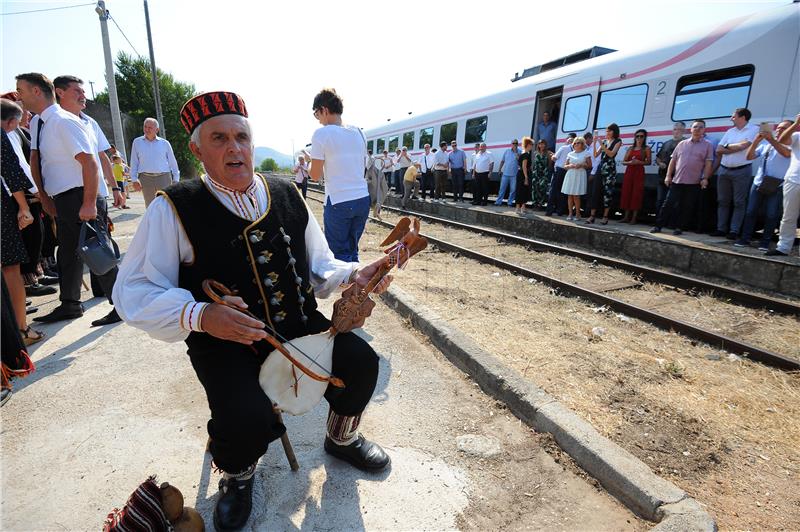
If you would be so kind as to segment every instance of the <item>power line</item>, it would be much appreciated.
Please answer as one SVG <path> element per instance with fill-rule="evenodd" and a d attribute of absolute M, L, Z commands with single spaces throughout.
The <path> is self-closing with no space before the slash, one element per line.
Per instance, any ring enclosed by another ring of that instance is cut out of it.
<path fill-rule="evenodd" d="M 108 17 L 114 24 L 118 30 L 122 35 L 136 54 L 140 59 L 142 57 L 122 30 L 116 21 L 111 15 L 112 14 L 108 13 Z"/>
<path fill-rule="evenodd" d="M 90 3 L 75 5 L 58 7 L 33 10 L 13 12 L 4 13 L 0 13 L 1 16 L 24 14 L 51 11 L 68 9 L 95 5 L 95 2 Z"/>

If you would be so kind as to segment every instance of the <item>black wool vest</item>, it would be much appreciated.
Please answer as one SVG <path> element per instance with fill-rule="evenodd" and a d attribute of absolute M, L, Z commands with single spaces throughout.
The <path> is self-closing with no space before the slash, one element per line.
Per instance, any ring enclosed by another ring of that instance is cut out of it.
<path fill-rule="evenodd" d="M 181 264 L 179 272 L 179 286 L 191 292 L 197 302 L 210 302 L 211 298 L 201 289 L 204 279 L 213 279 L 236 291 L 248 305 L 248 310 L 268 324 L 267 333 L 274 331 L 287 340 L 321 331 L 317 305 L 309 279 L 309 267 L 306 255 L 305 231 L 308 220 L 306 204 L 295 186 L 288 181 L 272 177 L 256 176 L 264 181 L 269 202 L 266 213 L 254 222 L 241 218 L 233 213 L 217 200 L 200 178 L 171 184 L 161 192 L 172 206 L 193 248 L 194 260 L 191 264 Z M 226 342 L 207 334 L 191 332 L 186 341 L 190 349 L 216 349 Z M 265 342 L 258 342 L 259 350 L 271 351 Z"/>

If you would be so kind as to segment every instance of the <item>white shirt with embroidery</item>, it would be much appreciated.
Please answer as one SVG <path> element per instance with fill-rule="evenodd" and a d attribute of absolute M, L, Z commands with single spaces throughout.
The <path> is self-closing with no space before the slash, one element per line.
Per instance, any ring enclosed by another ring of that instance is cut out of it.
<path fill-rule="evenodd" d="M 142 329 L 154 338 L 169 342 L 183 341 L 193 331 L 201 332 L 201 316 L 208 303 L 196 302 L 191 292 L 178 286 L 180 264 L 188 264 L 194 260 L 193 248 L 171 204 L 164 197 L 158 196 L 148 207 L 120 266 L 112 297 L 117 311 L 129 325 Z M 306 254 L 311 274 L 310 283 L 317 297 L 326 298 L 347 280 L 358 264 L 340 261 L 334 257 L 315 217 L 308 207 L 308 221 L 305 231 Z M 255 221 L 268 209 L 269 199 L 265 183 L 257 176 L 243 193 L 226 187 L 206 176 L 202 176 L 208 189 L 229 211 L 246 220 Z"/>

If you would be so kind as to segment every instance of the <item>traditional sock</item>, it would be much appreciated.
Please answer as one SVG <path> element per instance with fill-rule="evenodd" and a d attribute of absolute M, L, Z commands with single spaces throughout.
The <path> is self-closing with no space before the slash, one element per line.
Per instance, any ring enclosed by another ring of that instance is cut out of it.
<path fill-rule="evenodd" d="M 354 416 L 345 416 L 339 415 L 329 410 L 327 425 L 327 434 L 330 439 L 338 445 L 345 446 L 350 444 L 358 439 L 358 429 L 360 422 L 361 414 Z"/>
<path fill-rule="evenodd" d="M 232 478 L 238 480 L 249 480 L 254 474 L 256 469 L 256 465 L 255 463 L 250 466 L 242 471 L 237 473 L 233 473 L 223 472 L 223 478 L 227 480 Z"/>

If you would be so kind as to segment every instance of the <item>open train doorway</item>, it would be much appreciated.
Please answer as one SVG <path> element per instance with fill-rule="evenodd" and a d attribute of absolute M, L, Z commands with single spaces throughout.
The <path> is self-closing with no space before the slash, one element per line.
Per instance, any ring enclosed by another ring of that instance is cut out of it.
<path fill-rule="evenodd" d="M 560 115 L 563 90 L 563 86 L 559 86 L 543 90 L 538 91 L 531 132 L 531 136 L 534 140 L 538 140 L 540 135 L 536 127 L 543 121 L 545 112 L 549 114 L 549 121 L 555 123 L 557 127 Z"/>

